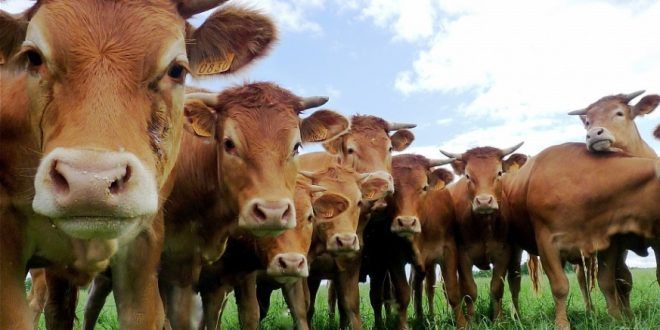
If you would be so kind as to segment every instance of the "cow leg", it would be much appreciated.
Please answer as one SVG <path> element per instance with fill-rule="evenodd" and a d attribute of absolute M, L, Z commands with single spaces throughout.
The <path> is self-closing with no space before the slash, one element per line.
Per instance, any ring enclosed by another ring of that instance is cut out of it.
<path fill-rule="evenodd" d="M 370 274 L 370 289 L 369 291 L 370 301 L 374 314 L 374 328 L 379 329 L 384 328 L 384 324 L 382 315 L 383 303 L 384 288 L 385 274 L 385 270 L 381 269 L 379 269 Z"/>
<path fill-rule="evenodd" d="M 302 279 L 293 283 L 284 285 L 283 288 L 284 297 L 294 320 L 295 329 L 304 330 L 308 330 L 309 326 L 307 318 L 307 305 L 306 305 L 303 287 L 303 280 Z"/>
<path fill-rule="evenodd" d="M 328 281 L 327 297 L 328 309 L 328 315 L 330 320 L 334 320 L 335 319 L 335 315 L 337 299 L 336 285 L 335 285 L 334 281 Z"/>
<path fill-rule="evenodd" d="M 164 311 L 158 287 L 157 271 L 162 248 L 163 226 L 162 213 L 160 213 L 152 224 L 152 228 L 144 230 L 132 241 L 119 250 L 112 261 L 113 281 L 113 291 L 117 305 L 117 309 L 119 317 L 120 329 L 161 329 L 164 324 Z"/>
<path fill-rule="evenodd" d="M 386 319 L 391 319 L 396 303 L 396 298 L 394 297 L 393 286 L 391 278 L 388 271 L 387 273 L 386 271 L 383 283 L 383 288 L 382 290 L 384 306 L 385 307 Z"/>
<path fill-rule="evenodd" d="M 200 293 L 202 301 L 203 311 L 203 320 L 200 325 L 200 329 L 214 330 L 220 328 L 222 311 L 226 302 L 226 298 L 231 289 L 229 286 L 216 283 L 210 286 L 205 286 L 200 288 Z"/>
<path fill-rule="evenodd" d="M 458 268 L 458 253 L 455 244 L 448 244 L 444 256 L 441 261 L 441 269 L 442 275 L 445 285 L 446 294 L 449 304 L 453 310 L 456 324 L 458 329 L 465 329 L 467 326 L 468 320 L 466 319 L 461 306 L 461 288 L 459 287 Z M 476 283 L 474 289 L 474 295 L 476 298 Z M 472 277 L 472 281 L 474 284 L 474 280 Z"/>
<path fill-rule="evenodd" d="M 257 284 L 257 298 L 259 305 L 260 316 L 260 320 L 262 320 L 266 317 L 269 310 L 270 304 L 270 300 L 272 293 L 275 289 L 270 283 L 266 283 L 266 281 L 262 281 Z M 305 298 L 303 292 L 303 301 Z M 284 287 L 282 291 L 285 291 Z"/>
<path fill-rule="evenodd" d="M 551 288 L 555 303 L 555 324 L 558 329 L 570 329 L 570 324 L 567 317 L 567 308 L 566 304 L 569 291 L 569 284 L 568 279 L 563 269 L 563 264 L 559 252 L 550 240 L 551 236 L 547 230 L 539 230 L 536 236 L 542 265 L 550 282 Z"/>
<path fill-rule="evenodd" d="M 45 276 L 45 269 L 41 268 L 36 269 L 31 269 L 30 272 L 31 280 L 32 284 L 31 289 L 27 297 L 30 309 L 32 312 L 33 325 L 35 330 L 38 329 L 38 325 L 40 317 L 44 310 L 46 302 L 48 292 L 47 291 L 47 285 Z"/>
<path fill-rule="evenodd" d="M 435 287 L 437 279 L 436 278 L 435 265 L 429 265 L 427 273 L 426 272 L 425 284 L 428 306 L 428 314 L 430 319 L 433 320 L 435 316 L 434 302 L 435 292 Z"/>
<path fill-rule="evenodd" d="M 632 275 L 628 267 L 625 262 L 627 255 L 627 250 L 621 249 L 617 254 L 616 277 L 616 283 L 617 293 L 619 297 L 621 303 L 621 307 L 623 312 L 625 316 L 631 318 L 633 317 L 633 313 L 630 306 L 630 293 L 632 289 L 633 284 L 633 280 Z"/>
<path fill-rule="evenodd" d="M 521 270 L 522 250 L 519 248 L 512 248 L 512 252 L 508 267 L 507 274 L 507 279 L 509 287 L 511 294 L 512 302 L 514 309 L 514 314 L 517 318 L 520 312 L 519 307 L 519 297 L 521 285 Z"/>
<path fill-rule="evenodd" d="M 97 275 L 92 282 L 85 307 L 83 322 L 83 329 L 88 330 L 93 330 L 104 305 L 107 297 L 112 292 L 112 281 L 110 272 L 109 270 Z"/>
<path fill-rule="evenodd" d="M 407 318 L 407 309 L 410 302 L 410 286 L 406 278 L 404 267 L 391 267 L 389 272 L 394 290 L 397 308 L 397 329 L 408 329 Z"/>
<path fill-rule="evenodd" d="M 318 290 L 321 282 L 320 278 L 313 277 L 309 277 L 307 280 L 308 286 L 307 284 L 307 288 L 308 297 L 307 295 L 308 303 L 308 313 L 307 318 L 308 322 L 313 323 L 313 317 L 315 310 L 315 301 Z"/>
<path fill-rule="evenodd" d="M 241 325 L 241 329 L 258 329 L 259 325 L 259 311 L 256 290 L 256 272 L 252 272 L 239 281 L 238 285 L 235 289 L 235 293 L 239 317 L 239 321 Z"/>
<path fill-rule="evenodd" d="M 576 274 L 579 285 L 582 295 L 587 312 L 592 312 L 593 308 L 590 293 L 590 289 L 591 285 L 587 281 L 591 280 L 589 276 L 585 275 L 591 270 L 589 269 L 591 260 L 585 260 L 586 268 L 582 263 L 578 264 L 576 270 Z"/>
<path fill-rule="evenodd" d="M 458 268 L 460 288 L 462 297 L 465 301 L 468 321 L 472 320 L 475 312 L 474 307 L 477 297 L 477 287 L 472 272 L 472 263 L 468 256 L 462 253 L 458 254 L 459 261 Z"/>
<path fill-rule="evenodd" d="M 501 258 L 500 260 L 496 260 L 493 265 L 493 270 L 490 285 L 491 316 L 491 320 L 498 320 L 502 318 L 502 301 L 504 289 L 504 284 L 507 267 L 509 266 L 509 258 Z"/>
<path fill-rule="evenodd" d="M 417 269 L 413 273 L 412 286 L 414 310 L 416 319 L 423 319 L 424 315 L 422 300 L 423 298 L 423 289 L 424 279 L 426 275 L 426 272 L 423 272 Z"/>
<path fill-rule="evenodd" d="M 46 279 L 48 290 L 48 294 L 44 311 L 47 329 L 72 329 L 74 322 L 78 291 L 78 287 L 73 283 L 67 279 L 54 274 L 46 269 Z"/>
<path fill-rule="evenodd" d="M 354 330 L 362 329 L 362 326 L 359 311 L 360 304 L 359 297 L 359 265 L 356 267 L 352 267 L 344 271 L 340 271 L 337 277 L 336 287 L 338 291 L 338 301 L 346 319 L 350 324 L 351 328 Z"/>
<path fill-rule="evenodd" d="M 192 310 L 193 299 L 195 294 L 192 288 L 192 285 L 181 286 L 175 285 L 171 289 L 171 293 L 168 298 L 169 303 L 168 306 L 168 318 L 173 329 L 189 330 L 192 326 L 192 322 L 190 318 Z"/>

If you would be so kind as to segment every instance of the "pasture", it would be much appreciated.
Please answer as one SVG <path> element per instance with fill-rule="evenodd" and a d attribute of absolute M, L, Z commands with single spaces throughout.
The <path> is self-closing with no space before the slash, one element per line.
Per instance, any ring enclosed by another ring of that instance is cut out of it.
<path fill-rule="evenodd" d="M 605 309 L 605 300 L 597 288 L 591 293 L 595 308 L 595 313 L 591 315 L 586 314 L 574 272 L 569 274 L 571 285 L 568 309 L 570 322 L 575 329 L 657 329 L 660 325 L 660 288 L 655 279 L 655 269 L 633 269 L 634 285 L 631 304 L 635 315 L 635 321 L 622 320 L 617 322 L 608 316 Z M 540 295 L 535 295 L 531 289 L 529 278 L 523 275 L 520 303 L 522 315 L 520 321 L 514 321 L 509 315 L 495 325 L 487 318 L 489 306 L 487 293 L 490 277 L 480 276 L 476 278 L 480 295 L 476 306 L 479 317 L 475 321 L 471 329 L 554 329 L 554 308 L 550 288 L 545 276 L 542 276 L 542 286 Z M 292 322 L 281 294 L 277 291 L 272 297 L 271 310 L 262 324 L 262 329 L 292 329 Z M 439 290 L 435 296 L 437 309 L 436 321 L 415 321 L 413 318 L 412 303 L 409 309 L 410 323 L 413 329 L 449 329 L 454 328 L 451 322 L 451 315 Z M 335 319 L 330 319 L 326 302 L 327 292 L 326 286 L 322 286 L 317 299 L 316 312 L 312 325 L 313 329 L 338 329 L 338 314 Z M 96 329 L 118 329 L 114 299 L 110 296 L 105 304 Z M 360 288 L 360 311 L 366 329 L 372 328 L 373 315 L 368 296 L 368 285 L 362 284 Z M 238 329 L 239 325 L 235 303 L 231 295 L 222 319 L 223 329 Z M 87 291 L 81 289 L 77 312 L 76 330 L 80 328 Z M 506 311 L 510 311 L 510 296 L 507 289 L 505 296 Z M 43 316 L 39 324 L 39 329 L 45 329 Z"/>

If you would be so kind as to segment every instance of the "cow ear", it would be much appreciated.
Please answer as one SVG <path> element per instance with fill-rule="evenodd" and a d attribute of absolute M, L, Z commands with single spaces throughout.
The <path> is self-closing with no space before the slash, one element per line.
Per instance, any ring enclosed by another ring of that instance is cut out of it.
<path fill-rule="evenodd" d="M 15 54 L 19 51 L 22 44 L 25 39 L 28 24 L 28 20 L 26 19 L 24 14 L 14 15 L 8 13 L 4 11 L 0 11 L 0 65 L 4 66 L 11 61 Z"/>
<path fill-rule="evenodd" d="M 447 185 L 452 182 L 454 178 L 454 174 L 448 170 L 441 168 L 439 168 L 432 171 L 429 175 L 429 184 L 430 188 L 434 190 L 438 190 L 443 189 Z"/>
<path fill-rule="evenodd" d="M 375 174 L 371 174 L 359 182 L 360 189 L 362 194 L 362 199 L 368 201 L 374 201 L 382 198 L 394 187 L 391 187 L 391 182 L 382 177 Z"/>
<path fill-rule="evenodd" d="M 256 11 L 229 6 L 223 6 L 208 17 L 199 28 L 194 29 L 191 25 L 187 24 L 187 53 L 192 72 L 196 76 L 234 73 L 253 61 L 266 55 L 277 38 L 277 33 L 274 23 L 266 16 Z"/>
<path fill-rule="evenodd" d="M 524 165 L 528 158 L 526 155 L 518 153 L 514 153 L 509 156 L 508 159 L 503 162 L 503 171 L 506 172 L 514 171 L 518 169 Z"/>
<path fill-rule="evenodd" d="M 337 216 L 343 212 L 347 209 L 349 205 L 349 201 L 344 197 L 340 195 L 333 193 L 324 193 L 319 197 L 313 201 L 312 206 L 317 218 L 332 218 Z"/>
<path fill-rule="evenodd" d="M 323 109 L 315 112 L 308 117 L 302 120 L 300 128 L 302 141 L 305 142 L 321 142 L 330 141 L 345 133 L 348 129 L 350 124 L 347 118 L 333 111 Z"/>
<path fill-rule="evenodd" d="M 396 131 L 393 135 L 390 136 L 392 146 L 394 151 L 402 151 L 406 149 L 414 140 L 414 135 L 411 131 L 404 129 Z"/>
<path fill-rule="evenodd" d="M 652 95 L 647 95 L 640 100 L 632 109 L 632 114 L 634 118 L 640 115 L 646 115 L 654 111 L 656 107 L 660 104 L 660 95 L 650 94 Z"/>
<path fill-rule="evenodd" d="M 202 138 L 211 139 L 215 137 L 216 126 L 217 122 L 217 114 L 214 109 L 208 107 L 205 103 L 200 100 L 194 99 L 187 99 L 184 108 L 184 114 L 187 120 L 184 124 L 185 129 L 196 136 Z"/>
<path fill-rule="evenodd" d="M 456 159 L 454 159 L 451 163 L 451 165 L 455 173 L 459 175 L 464 175 L 465 171 L 465 167 L 466 165 L 464 161 Z"/>

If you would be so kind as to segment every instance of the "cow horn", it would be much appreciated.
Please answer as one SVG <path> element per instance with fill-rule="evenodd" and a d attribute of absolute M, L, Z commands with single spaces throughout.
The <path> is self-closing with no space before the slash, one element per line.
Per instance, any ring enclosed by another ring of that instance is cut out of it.
<path fill-rule="evenodd" d="M 190 17 L 194 15 L 214 8 L 218 6 L 227 1 L 228 0 L 179 0 L 177 6 L 180 15 L 186 18 Z"/>
<path fill-rule="evenodd" d="M 626 102 L 627 103 L 631 101 L 638 96 L 644 93 L 646 91 L 644 90 L 640 90 L 638 91 L 624 95 L 624 98 Z"/>
<path fill-rule="evenodd" d="M 441 149 L 439 151 L 444 155 L 452 159 L 452 160 L 455 159 L 459 160 L 462 159 L 462 154 L 456 154 L 445 151 Z"/>
<path fill-rule="evenodd" d="M 315 96 L 311 97 L 305 97 L 300 99 L 300 103 L 301 109 L 302 110 L 318 107 L 328 102 L 329 98 L 324 96 Z"/>
<path fill-rule="evenodd" d="M 218 98 L 217 94 L 213 93 L 196 92 L 194 93 L 190 93 L 185 95 L 186 99 L 197 99 L 201 101 L 208 106 L 216 106 L 218 103 Z"/>
<path fill-rule="evenodd" d="M 587 113 L 587 109 L 585 108 L 586 109 L 575 110 L 568 113 L 568 115 L 586 115 Z"/>
<path fill-rule="evenodd" d="M 524 142 L 520 142 L 520 143 L 512 147 L 506 149 L 502 149 L 501 151 L 503 155 L 503 157 L 512 153 L 522 146 Z"/>
<path fill-rule="evenodd" d="M 454 160 L 452 159 L 430 159 L 429 162 L 429 167 L 434 167 L 443 165 L 451 163 Z"/>
<path fill-rule="evenodd" d="M 414 128 L 418 125 L 414 124 L 406 123 L 388 122 L 388 131 L 396 131 L 402 129 L 407 129 Z"/>
<path fill-rule="evenodd" d="M 315 173 L 310 171 L 299 171 L 298 173 L 303 176 L 309 179 L 314 180 L 315 178 Z"/>
<path fill-rule="evenodd" d="M 314 184 L 310 185 L 309 184 L 309 189 L 310 193 L 315 193 L 324 192 L 328 190 L 325 187 L 317 185 L 312 185 Z"/>

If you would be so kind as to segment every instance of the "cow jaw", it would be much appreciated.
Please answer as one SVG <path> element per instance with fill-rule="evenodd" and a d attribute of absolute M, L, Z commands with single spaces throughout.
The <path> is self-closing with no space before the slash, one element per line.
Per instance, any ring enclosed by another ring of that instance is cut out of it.
<path fill-rule="evenodd" d="M 33 208 L 36 212 L 52 219 L 56 226 L 72 237 L 83 239 L 96 238 L 111 239 L 121 237 L 138 230 L 156 214 L 158 207 L 158 192 L 154 175 L 147 170 L 134 154 L 126 152 L 115 152 L 79 149 L 57 148 L 42 159 L 35 177 L 35 195 L 33 201 Z"/>
<path fill-rule="evenodd" d="M 600 127 L 595 127 L 588 130 L 587 135 L 586 143 L 590 151 L 595 152 L 603 152 L 612 151 L 612 147 L 616 140 L 612 134 L 606 128 Z"/>

